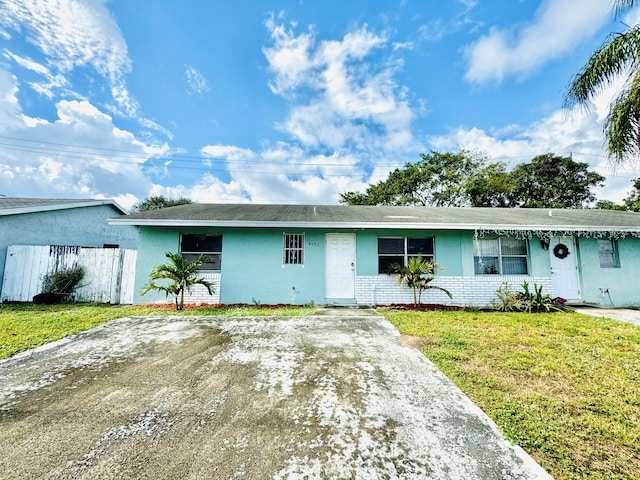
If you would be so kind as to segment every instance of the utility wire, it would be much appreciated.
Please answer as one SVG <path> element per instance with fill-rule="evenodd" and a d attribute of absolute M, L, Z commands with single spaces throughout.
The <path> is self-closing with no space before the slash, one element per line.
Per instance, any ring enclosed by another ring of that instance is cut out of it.
<path fill-rule="evenodd" d="M 326 167 L 335 168 L 355 168 L 355 164 L 329 163 L 315 164 L 307 162 L 270 162 L 243 160 L 227 160 L 212 158 L 205 155 L 196 155 L 174 154 L 169 155 L 101 147 L 89 146 L 29 139 L 0 135 L 0 146 L 8 150 L 47 155 L 53 155 L 65 158 L 92 161 L 99 157 L 100 161 L 121 164 L 136 165 L 142 168 L 161 168 L 213 172 L 246 173 L 265 175 L 310 176 L 322 175 L 328 177 L 362 177 L 362 174 L 346 173 L 342 174 L 313 172 L 258 171 L 233 167 L 244 165 L 255 166 L 257 162 L 264 166 L 279 166 L 296 167 L 301 166 L 318 169 Z M 590 168 L 606 173 L 607 177 L 636 179 L 639 175 L 630 173 L 626 175 L 615 172 L 609 172 L 606 167 L 596 166 Z M 490 157 L 491 162 L 505 160 L 510 164 L 517 159 L 533 158 L 529 156 L 512 156 L 503 156 Z M 401 168 L 410 161 L 391 163 L 375 163 L 375 167 Z M 580 155 L 606 159 L 601 155 L 583 152 L 569 152 Z M 220 163 L 226 162 L 226 165 L 202 165 L 203 162 Z M 172 162 L 169 164 L 149 164 L 148 160 L 156 162 Z M 79 149 L 87 151 L 71 151 L 67 149 Z M 134 159 L 145 159 L 140 161 Z"/>

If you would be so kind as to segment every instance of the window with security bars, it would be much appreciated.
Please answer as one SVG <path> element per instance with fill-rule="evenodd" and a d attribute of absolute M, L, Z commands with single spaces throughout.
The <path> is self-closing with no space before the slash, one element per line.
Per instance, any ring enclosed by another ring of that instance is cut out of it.
<path fill-rule="evenodd" d="M 488 239 L 477 239 L 475 242 L 475 254 L 474 258 L 475 274 L 493 274 L 504 275 L 521 274 L 525 275 L 528 273 L 527 250 L 527 243 L 525 239 L 505 238 L 490 238 Z"/>
<path fill-rule="evenodd" d="M 304 234 L 284 234 L 284 256 L 283 263 L 287 265 L 304 265 Z"/>

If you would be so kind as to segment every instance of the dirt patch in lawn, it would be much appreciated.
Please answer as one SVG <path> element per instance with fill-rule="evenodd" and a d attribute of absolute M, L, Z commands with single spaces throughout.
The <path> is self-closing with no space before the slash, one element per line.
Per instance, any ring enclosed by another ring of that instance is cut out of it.
<path fill-rule="evenodd" d="M 411 335 L 401 334 L 400 339 L 403 344 L 411 348 L 417 349 L 417 350 L 421 351 L 424 346 L 429 342 L 425 337 L 415 336 Z"/>
<path fill-rule="evenodd" d="M 318 316 L 291 318 L 127 318 L 0 363 L 0 468 L 3 478 L 93 479 L 97 478 L 266 479 L 409 479 L 442 478 L 515 479 L 544 478 L 544 472 L 499 435 L 494 425 L 419 353 L 402 345 L 394 328 L 379 316 L 343 318 Z"/>

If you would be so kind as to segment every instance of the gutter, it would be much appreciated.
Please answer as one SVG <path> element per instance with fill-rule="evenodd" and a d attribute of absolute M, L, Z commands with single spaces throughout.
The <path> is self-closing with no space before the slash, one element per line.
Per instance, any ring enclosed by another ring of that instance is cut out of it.
<path fill-rule="evenodd" d="M 524 232 L 533 231 L 556 232 L 587 232 L 591 233 L 606 232 L 635 233 L 640 235 L 640 227 L 624 226 L 609 226 L 543 225 L 480 224 L 455 223 L 428 223 L 406 222 L 340 222 L 278 221 L 251 221 L 229 220 L 214 221 L 210 220 L 141 219 L 131 219 L 126 217 L 110 218 L 107 223 L 114 225 L 154 226 L 161 227 L 222 227 L 245 228 L 321 228 L 344 229 L 390 229 L 395 228 L 404 229 L 441 230 L 466 230 L 492 232 L 505 231 Z"/>

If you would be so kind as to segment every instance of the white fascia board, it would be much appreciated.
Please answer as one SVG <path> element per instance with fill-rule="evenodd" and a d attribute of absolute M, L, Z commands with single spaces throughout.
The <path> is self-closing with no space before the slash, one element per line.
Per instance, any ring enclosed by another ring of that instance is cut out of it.
<path fill-rule="evenodd" d="M 19 214 L 34 213 L 52 211 L 104 205 L 110 205 L 119 211 L 124 215 L 128 212 L 124 209 L 113 200 L 95 200 L 97 201 L 85 202 L 73 202 L 61 204 L 37 206 L 24 207 L 5 209 L 0 209 L 0 216 L 14 215 Z"/>
<path fill-rule="evenodd" d="M 222 221 L 200 220 L 185 220 L 129 219 L 125 216 L 108 220 L 109 224 L 144 226 L 171 227 L 215 227 L 250 228 L 298 228 L 315 229 L 320 228 L 343 229 L 409 229 L 432 230 L 467 230 L 544 231 L 564 232 L 595 231 L 612 231 L 629 232 L 640 231 L 640 228 L 634 227 L 577 226 L 573 225 L 564 226 L 536 225 L 511 225 L 503 224 L 499 225 L 491 224 L 482 225 L 474 224 L 423 223 L 387 222 L 298 222 L 276 221 Z"/>

